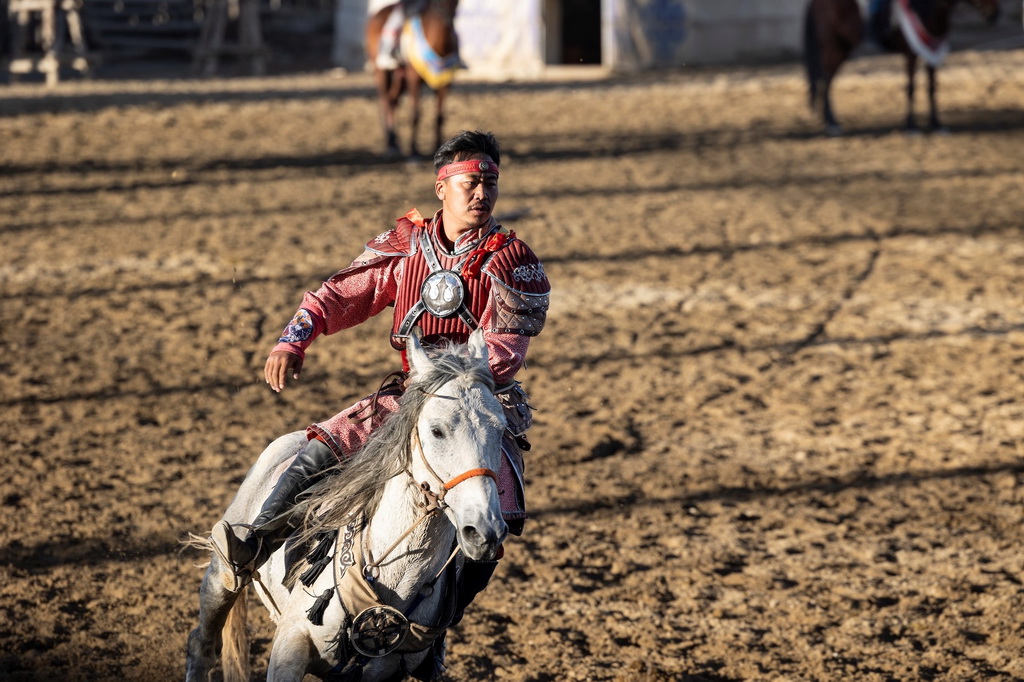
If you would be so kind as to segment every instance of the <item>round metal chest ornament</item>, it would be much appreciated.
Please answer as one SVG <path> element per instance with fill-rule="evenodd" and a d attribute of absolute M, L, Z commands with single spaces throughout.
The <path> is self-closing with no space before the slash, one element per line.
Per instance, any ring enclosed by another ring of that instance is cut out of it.
<path fill-rule="evenodd" d="M 409 630 L 409 622 L 401 612 L 391 606 L 379 605 L 365 609 L 352 621 L 351 642 L 356 651 L 363 655 L 374 658 L 386 656 L 395 651 L 403 642 Z"/>
<path fill-rule="evenodd" d="M 440 270 L 430 274 L 423 283 L 421 287 L 421 298 L 428 312 L 439 318 L 450 317 L 459 309 L 465 298 L 465 288 L 462 280 L 457 273 L 449 270 Z"/>

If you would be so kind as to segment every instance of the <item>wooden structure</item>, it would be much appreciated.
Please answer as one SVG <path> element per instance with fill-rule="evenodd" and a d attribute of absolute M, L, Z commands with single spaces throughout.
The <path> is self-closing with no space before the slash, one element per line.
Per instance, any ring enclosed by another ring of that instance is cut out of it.
<path fill-rule="evenodd" d="M 7 67 L 12 79 L 20 75 L 35 73 L 44 73 L 47 85 L 52 86 L 59 82 L 61 68 L 67 66 L 84 74 L 89 75 L 93 60 L 86 46 L 80 10 L 82 0 L 8 0 L 8 9 L 11 31 L 10 58 Z"/>
<path fill-rule="evenodd" d="M 141 60 L 155 56 L 172 59 L 191 59 L 199 36 L 201 25 L 200 9 L 194 0 L 83 0 L 82 12 L 90 48 L 103 54 L 105 62 L 127 62 Z"/>
<path fill-rule="evenodd" d="M 259 0 L 206 0 L 203 22 L 193 59 L 193 72 L 209 76 L 216 75 L 221 56 L 231 56 L 247 64 L 251 75 L 262 75 L 265 71 L 267 54 L 262 35 Z M 232 32 L 235 36 L 233 40 L 227 39 Z"/>

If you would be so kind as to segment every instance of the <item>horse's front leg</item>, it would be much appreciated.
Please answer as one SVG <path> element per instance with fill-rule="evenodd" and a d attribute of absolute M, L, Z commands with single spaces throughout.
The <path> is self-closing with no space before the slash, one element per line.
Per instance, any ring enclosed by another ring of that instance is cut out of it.
<path fill-rule="evenodd" d="M 268 665 L 267 682 L 302 682 L 311 659 L 312 644 L 306 632 L 298 628 L 290 627 L 286 624 L 280 624 L 274 640 Z"/>
<path fill-rule="evenodd" d="M 199 592 L 199 600 L 200 604 L 198 625 L 188 636 L 186 651 L 186 672 L 185 679 L 190 682 L 208 682 L 210 672 L 214 667 L 222 645 L 222 630 L 239 594 L 226 589 L 223 585 L 218 572 L 218 559 L 214 557 L 204 576 Z"/>
<path fill-rule="evenodd" d="M 821 58 L 822 66 L 822 109 L 823 119 L 826 125 L 826 134 L 830 136 L 837 136 L 842 134 L 842 130 L 835 117 L 831 101 L 831 88 L 835 77 L 846 57 L 839 48 L 833 46 L 824 50 Z"/>
<path fill-rule="evenodd" d="M 927 67 L 928 81 L 928 93 L 930 112 L 929 125 L 932 132 L 945 132 L 945 128 L 941 124 L 939 119 L 937 103 L 937 69 L 929 64 Z"/>
<path fill-rule="evenodd" d="M 395 85 L 393 72 L 377 70 L 375 76 L 381 121 L 386 143 L 386 150 L 389 155 L 394 156 L 400 154 L 395 125 L 397 102 L 397 95 L 393 92 Z"/>
<path fill-rule="evenodd" d="M 444 106 L 449 86 L 440 87 L 436 92 L 436 109 L 434 135 L 435 143 L 435 150 L 443 144 Z"/>
<path fill-rule="evenodd" d="M 905 129 L 908 132 L 915 132 L 918 130 L 915 118 L 914 111 L 915 79 L 917 63 L 917 57 L 912 52 L 907 55 L 906 62 L 907 84 L 906 88 L 907 106 Z"/>

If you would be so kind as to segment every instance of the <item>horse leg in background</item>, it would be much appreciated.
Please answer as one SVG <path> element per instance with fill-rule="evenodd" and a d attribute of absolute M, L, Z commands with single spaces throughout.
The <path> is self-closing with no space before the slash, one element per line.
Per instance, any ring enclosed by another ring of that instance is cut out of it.
<path fill-rule="evenodd" d="M 449 86 L 445 86 L 440 88 L 435 92 L 436 102 L 434 135 L 435 143 L 435 150 L 443 144 L 444 140 L 443 136 L 444 116 L 444 106 Z"/>
<path fill-rule="evenodd" d="M 805 14 L 804 37 L 804 55 L 812 110 L 816 108 L 817 98 L 821 97 L 822 115 L 827 135 L 839 135 L 843 133 L 834 115 L 831 102 L 831 85 L 841 66 L 863 39 L 863 24 L 856 0 L 812 0 Z"/>
<path fill-rule="evenodd" d="M 930 111 L 929 125 L 931 132 L 945 132 L 946 130 L 941 124 L 939 119 L 937 103 L 937 69 L 929 64 L 927 67 L 928 83 L 928 95 Z"/>
<path fill-rule="evenodd" d="M 826 125 L 826 134 L 830 136 L 841 136 L 843 132 L 834 115 L 831 102 L 831 86 L 834 78 L 846 56 L 833 46 L 822 54 L 823 69 L 822 90 L 822 108 L 823 118 Z"/>
<path fill-rule="evenodd" d="M 207 682 L 211 671 L 215 666 L 223 645 L 222 631 L 232 610 L 242 593 L 229 591 L 224 585 L 219 575 L 220 568 L 218 556 L 214 555 L 203 579 L 199 592 L 199 621 L 197 627 L 189 633 L 187 644 L 186 672 L 185 679 L 189 682 Z M 237 670 L 235 677 L 247 678 L 248 658 L 236 664 L 245 670 Z M 229 680 L 230 676 L 225 670 L 225 678 Z M 249 655 L 246 647 L 245 656 Z"/>
<path fill-rule="evenodd" d="M 817 24 L 818 5 L 821 0 L 811 0 L 807 7 L 804 17 L 803 55 L 805 65 L 809 97 L 809 105 L 812 111 L 816 113 L 819 91 L 819 86 L 822 76 L 820 33 Z"/>
<path fill-rule="evenodd" d="M 401 85 L 399 71 L 375 70 L 375 76 L 382 127 L 385 135 L 386 151 L 389 156 L 396 156 L 400 153 L 396 130 L 396 114 L 398 99 L 401 92 Z"/>
<path fill-rule="evenodd" d="M 908 50 L 906 57 L 906 64 L 907 84 L 906 88 L 907 108 L 905 130 L 912 133 L 918 131 L 914 111 L 915 79 L 917 68 L 917 56 L 912 52 Z"/>
<path fill-rule="evenodd" d="M 407 66 L 408 87 L 411 109 L 410 140 L 410 158 L 413 160 L 419 160 L 418 141 L 418 132 L 421 116 L 421 96 L 423 88 L 423 81 L 411 66 Z"/>

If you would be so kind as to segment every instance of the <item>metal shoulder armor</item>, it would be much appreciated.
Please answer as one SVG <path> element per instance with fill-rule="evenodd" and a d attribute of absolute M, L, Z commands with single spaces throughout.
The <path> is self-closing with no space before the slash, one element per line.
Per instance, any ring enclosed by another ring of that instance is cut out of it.
<path fill-rule="evenodd" d="M 508 246 L 495 253 L 484 268 L 484 273 L 492 280 L 491 293 L 494 312 L 489 331 L 499 333 L 511 333 L 535 337 L 543 329 L 550 301 L 550 285 L 542 264 L 530 248 L 518 240 L 513 240 Z"/>
<path fill-rule="evenodd" d="M 406 218 L 402 218 L 397 221 L 396 227 L 379 235 L 365 244 L 365 254 L 376 257 L 410 256 L 416 252 L 416 240 L 412 237 L 416 226 Z"/>

